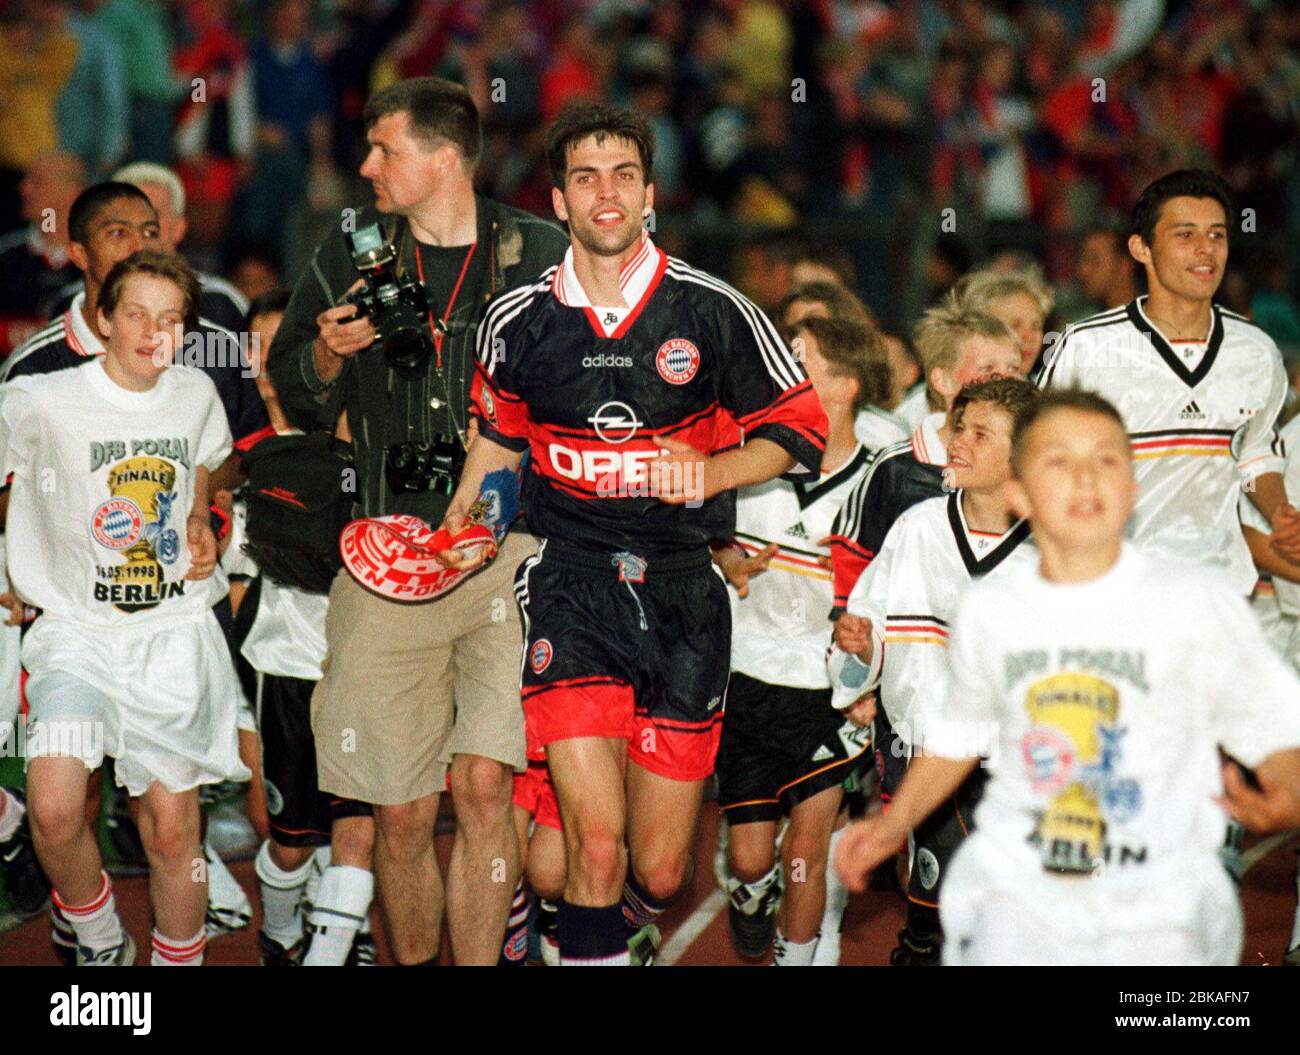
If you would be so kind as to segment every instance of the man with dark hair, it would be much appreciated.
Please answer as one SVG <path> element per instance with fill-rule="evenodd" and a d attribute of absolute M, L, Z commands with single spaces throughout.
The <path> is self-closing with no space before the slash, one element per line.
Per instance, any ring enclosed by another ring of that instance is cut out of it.
<path fill-rule="evenodd" d="M 437 525 L 445 514 L 471 429 L 469 404 L 474 344 L 484 303 L 533 278 L 562 257 L 566 239 L 554 225 L 475 194 L 472 178 L 481 140 L 477 115 L 465 89 L 434 77 L 400 82 L 374 95 L 364 111 L 370 150 L 359 172 L 374 185 L 376 205 L 345 211 L 345 223 L 317 248 L 287 307 L 269 370 L 285 410 L 303 426 L 314 420 L 331 398 L 347 410 L 356 462 L 355 512 L 363 518 L 406 513 Z M 396 961 L 405 965 L 437 961 L 444 894 L 434 855 L 433 826 L 450 763 L 458 823 L 445 896 L 457 963 L 496 963 L 518 872 L 518 846 L 510 818 L 511 771 L 526 769 L 518 682 L 521 624 L 510 600 L 510 572 L 535 546 L 526 532 L 507 535 L 498 561 L 434 603 L 406 606 L 369 593 L 343 571 L 331 590 L 327 628 L 329 656 L 312 704 L 321 790 L 376 805 L 375 868 Z M 375 226 L 397 250 L 401 274 L 418 274 L 429 296 L 424 360 L 400 366 L 375 344 L 375 325 L 340 299 L 361 282 L 346 236 Z M 421 449 L 449 459 L 452 472 L 400 470 Z M 339 877 L 340 901 L 360 904 L 370 891 L 341 889 L 364 879 L 355 868 Z"/>
<path fill-rule="evenodd" d="M 628 964 L 628 933 L 648 928 L 689 878 L 694 831 L 705 781 L 714 769 L 728 675 L 730 624 L 725 588 L 712 570 L 709 541 L 731 533 L 735 488 L 780 476 L 817 481 L 828 421 L 809 380 L 768 319 L 735 289 L 659 251 L 642 225 L 654 206 L 652 129 L 635 111 L 591 104 L 565 112 L 546 135 L 555 212 L 570 228 L 571 244 L 563 262 L 490 306 L 480 332 L 473 408 L 479 430 L 443 527 L 455 537 L 487 473 L 517 468 L 530 450 L 522 497 L 531 529 L 545 541 L 515 579 L 525 630 L 523 693 L 531 758 L 547 759 L 563 817 L 568 867 L 558 926 L 562 963 Z M 480 558 L 443 551 L 438 558 L 457 567 L 473 567 Z"/>
<path fill-rule="evenodd" d="M 1116 228 L 1102 227 L 1088 231 L 1081 241 L 1076 271 L 1081 291 L 1088 302 L 1102 311 L 1122 306 L 1135 299 L 1139 290 L 1138 267 L 1128 251 L 1127 233 Z"/>
<path fill-rule="evenodd" d="M 1117 406 L 1130 431 L 1139 488 L 1132 538 L 1139 547 L 1160 555 L 1222 566 L 1243 597 L 1251 592 L 1257 576 L 1239 525 L 1238 496 L 1243 489 L 1273 528 L 1272 546 L 1287 559 L 1300 560 L 1300 513 L 1288 502 L 1283 483 L 1283 454 L 1274 426 L 1285 400 L 1287 380 L 1278 349 L 1268 335 L 1241 316 L 1212 302 L 1224 275 L 1235 211 L 1231 193 L 1221 177 L 1203 170 L 1179 170 L 1156 180 L 1142 192 L 1133 210 L 1128 252 L 1145 268 L 1149 294 L 1071 326 L 1045 356 L 1040 388 L 1079 387 L 1097 392 Z"/>

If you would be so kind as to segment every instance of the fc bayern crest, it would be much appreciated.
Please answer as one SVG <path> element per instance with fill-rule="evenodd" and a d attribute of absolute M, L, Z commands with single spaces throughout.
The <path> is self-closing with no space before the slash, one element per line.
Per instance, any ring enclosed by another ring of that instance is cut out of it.
<path fill-rule="evenodd" d="M 123 550 L 135 544 L 142 536 L 144 525 L 144 517 L 138 506 L 131 499 L 113 498 L 99 505 L 92 515 L 90 524 L 93 537 L 98 544 L 111 550 Z"/>
<path fill-rule="evenodd" d="M 548 639 L 543 638 L 535 642 L 530 651 L 530 664 L 534 673 L 540 674 L 548 668 L 553 658 L 553 649 Z"/>
<path fill-rule="evenodd" d="M 700 362 L 700 354 L 698 348 L 690 341 L 684 338 L 672 338 L 661 345 L 656 354 L 656 368 L 661 377 L 670 384 L 677 385 L 685 384 L 694 378 L 698 371 Z"/>
<path fill-rule="evenodd" d="M 489 423 L 494 426 L 497 424 L 497 417 L 495 403 L 494 399 L 489 391 L 485 387 L 481 392 L 481 397 L 482 405 Z"/>

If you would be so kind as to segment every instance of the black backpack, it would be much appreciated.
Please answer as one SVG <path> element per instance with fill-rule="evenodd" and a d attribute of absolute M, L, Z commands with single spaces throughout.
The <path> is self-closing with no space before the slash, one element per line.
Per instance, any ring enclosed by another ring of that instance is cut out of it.
<path fill-rule="evenodd" d="M 343 528 L 352 518 L 355 472 L 351 445 L 324 431 L 270 437 L 256 444 L 241 460 L 249 479 L 241 491 L 247 512 L 245 552 L 258 564 L 261 573 L 277 583 L 316 593 L 327 593 L 342 564 L 338 541 Z"/>

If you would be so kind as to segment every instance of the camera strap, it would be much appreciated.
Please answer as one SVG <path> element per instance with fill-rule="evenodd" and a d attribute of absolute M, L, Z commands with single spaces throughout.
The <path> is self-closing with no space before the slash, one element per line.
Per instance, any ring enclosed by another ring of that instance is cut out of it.
<path fill-rule="evenodd" d="M 429 322 L 436 353 L 436 365 L 440 372 L 442 368 L 442 349 L 443 339 L 447 331 L 445 320 L 450 317 L 458 294 L 477 246 L 477 240 L 470 245 L 446 307 L 436 322 L 430 309 L 429 314 Z M 420 282 L 425 283 L 418 243 L 415 250 L 417 272 Z"/>

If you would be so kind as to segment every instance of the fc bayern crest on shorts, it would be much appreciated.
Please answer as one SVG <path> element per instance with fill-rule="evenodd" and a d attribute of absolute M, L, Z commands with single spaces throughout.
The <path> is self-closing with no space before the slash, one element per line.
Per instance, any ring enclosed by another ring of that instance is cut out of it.
<path fill-rule="evenodd" d="M 667 382 L 674 385 L 683 385 L 693 379 L 698 371 L 700 362 L 700 354 L 698 348 L 690 341 L 684 338 L 672 338 L 662 344 L 657 351 L 655 360 L 658 373 Z"/>
<path fill-rule="evenodd" d="M 497 420 L 495 402 L 490 392 L 484 387 L 481 393 L 482 406 L 487 416 L 489 424 L 496 426 Z"/>
<path fill-rule="evenodd" d="M 135 502 L 124 498 L 114 498 L 104 502 L 96 508 L 91 519 L 92 536 L 98 544 L 108 549 L 119 550 L 128 548 L 142 537 L 144 525 L 144 516 Z"/>
<path fill-rule="evenodd" d="M 553 658 L 553 651 L 552 646 L 548 639 L 543 638 L 534 643 L 530 651 L 530 666 L 534 673 L 540 674 L 548 668 Z"/>

